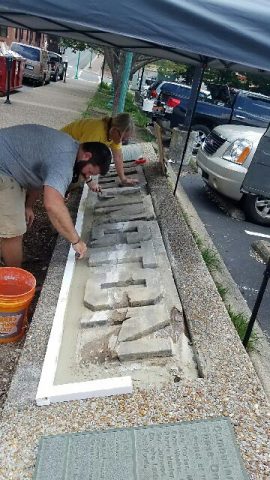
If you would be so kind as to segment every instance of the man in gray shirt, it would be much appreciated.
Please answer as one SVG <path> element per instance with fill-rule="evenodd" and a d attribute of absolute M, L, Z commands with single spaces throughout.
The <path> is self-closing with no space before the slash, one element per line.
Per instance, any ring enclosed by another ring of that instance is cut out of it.
<path fill-rule="evenodd" d="M 41 125 L 29 124 L 0 129 L 0 228 L 1 252 L 6 266 L 21 266 L 23 257 L 22 239 L 27 227 L 31 226 L 34 216 L 32 206 L 42 190 L 44 195 L 44 205 L 51 222 L 59 233 L 71 243 L 75 251 L 81 259 L 85 255 L 87 247 L 76 231 L 64 200 L 65 193 L 72 180 L 77 179 L 80 174 L 87 180 L 91 175 L 104 175 L 108 172 L 111 160 L 111 151 L 105 144 L 97 142 L 89 142 L 80 144 L 67 134 Z"/>

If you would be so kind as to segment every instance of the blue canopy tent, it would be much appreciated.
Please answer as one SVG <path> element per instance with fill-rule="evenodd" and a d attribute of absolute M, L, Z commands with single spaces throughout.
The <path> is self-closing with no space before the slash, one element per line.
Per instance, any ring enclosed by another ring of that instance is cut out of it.
<path fill-rule="evenodd" d="M 270 70 L 269 62 L 270 40 L 269 32 L 270 16 L 270 6 L 268 0 L 248 0 L 237 2 L 233 0 L 135 0 L 119 0 L 115 3 L 108 0 L 79 0 L 75 2 L 71 0 L 0 0 L 0 24 L 31 29 L 82 41 L 122 48 L 143 54 L 195 65 L 207 64 L 207 66 L 215 68 L 229 68 L 235 70 L 255 70 L 259 71 Z"/>
<path fill-rule="evenodd" d="M 52 0 L 0 0 L 0 24 L 29 29 L 99 45 L 115 47 L 142 54 L 197 66 L 195 73 L 190 101 L 185 123 L 186 128 L 190 133 L 192 116 L 195 108 L 204 69 L 210 67 L 219 69 L 226 68 L 230 70 L 263 73 L 270 71 L 270 37 L 269 33 L 270 17 L 270 7 L 269 0 L 247 0 L 243 1 L 225 0 L 120 0 L 116 2 L 109 0 Z M 251 176 L 247 188 L 252 191 L 254 180 Z M 182 168 L 180 163 L 178 179 Z M 184 149 L 182 161 L 185 153 Z"/>
<path fill-rule="evenodd" d="M 65 37 L 94 44 L 111 46 L 142 54 L 197 66 L 190 102 L 186 117 L 185 124 L 189 136 L 192 116 L 194 112 L 204 69 L 208 67 L 221 69 L 225 68 L 237 71 L 241 70 L 261 73 L 270 70 L 269 58 L 270 46 L 269 26 L 270 22 L 270 6 L 268 0 L 248 0 L 237 2 L 233 0 L 136 0 L 117 0 L 117 4 L 108 0 L 78 0 L 75 4 L 74 0 L 0 0 L 0 24 L 31 29 L 53 35 Z M 177 180 L 178 184 L 182 162 L 181 162 Z"/>

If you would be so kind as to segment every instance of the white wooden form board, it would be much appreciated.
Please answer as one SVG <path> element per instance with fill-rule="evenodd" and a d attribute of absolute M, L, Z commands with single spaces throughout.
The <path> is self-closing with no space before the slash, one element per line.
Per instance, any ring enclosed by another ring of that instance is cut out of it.
<path fill-rule="evenodd" d="M 44 361 L 41 375 L 36 396 L 36 404 L 39 406 L 49 405 L 52 403 L 74 400 L 78 400 L 96 397 L 101 397 L 119 394 L 123 394 L 132 393 L 132 381 L 130 376 L 116 377 L 90 381 L 60 385 L 54 385 L 54 382 L 61 345 L 63 333 L 65 312 L 70 288 L 73 276 L 75 265 L 75 253 L 72 246 L 69 252 L 65 269 L 58 301 Z M 85 208 L 89 190 L 85 184 L 82 195 L 78 211 L 76 223 L 75 227 L 79 235 L 81 235 L 83 224 Z"/>

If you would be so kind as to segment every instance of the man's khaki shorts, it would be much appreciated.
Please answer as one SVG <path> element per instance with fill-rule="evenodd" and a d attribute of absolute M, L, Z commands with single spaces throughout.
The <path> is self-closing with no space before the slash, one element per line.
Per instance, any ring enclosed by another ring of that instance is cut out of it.
<path fill-rule="evenodd" d="M 0 173 L 0 238 L 9 238 L 22 235 L 26 232 L 25 207 L 25 190 L 12 178 Z"/>

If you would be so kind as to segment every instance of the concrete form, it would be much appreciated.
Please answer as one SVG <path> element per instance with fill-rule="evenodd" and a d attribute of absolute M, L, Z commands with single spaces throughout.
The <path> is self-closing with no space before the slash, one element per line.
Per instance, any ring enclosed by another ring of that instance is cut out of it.
<path fill-rule="evenodd" d="M 68 310 L 76 311 L 76 297 L 75 293 L 68 301 L 68 290 L 71 284 L 78 285 L 80 292 L 85 278 L 84 307 L 79 305 L 78 321 L 79 331 L 76 335 L 76 324 L 71 335 L 79 338 L 73 355 L 78 358 L 79 363 L 75 370 L 82 365 L 119 360 L 127 361 L 136 359 L 172 356 L 170 334 L 163 329 L 171 324 L 171 310 L 176 307 L 181 314 L 181 308 L 168 265 L 161 259 L 166 257 L 160 235 L 156 235 L 156 225 L 154 212 L 150 197 L 141 190 L 130 189 L 123 194 L 122 188 L 117 188 L 111 197 L 96 197 L 92 207 L 86 204 L 86 189 L 79 211 L 77 230 L 84 235 L 91 230 L 89 263 L 88 272 L 84 265 L 82 276 L 74 275 L 74 251 L 70 251 L 68 266 L 63 282 L 64 295 L 60 294 L 53 331 L 52 348 L 49 344 L 36 401 L 40 405 L 68 399 L 68 391 L 74 399 L 75 389 L 74 384 L 78 385 L 77 398 L 85 398 L 87 390 L 91 398 L 96 391 L 95 380 L 99 378 L 97 366 L 93 378 L 76 376 L 71 381 L 60 373 L 64 360 L 59 363 L 59 352 L 71 349 L 66 344 L 64 322 Z M 117 380 L 112 381 L 112 389 L 108 388 L 108 379 L 104 379 L 104 391 L 100 391 L 100 395 L 118 393 Z M 123 383 L 130 392 L 130 379 L 128 375 Z M 162 338 L 155 338 L 156 333 L 164 330 Z M 86 217 L 84 228 L 81 221 L 85 210 Z M 78 262 L 75 271 L 82 268 L 83 262 Z M 183 339 L 182 335 L 178 340 L 178 349 Z M 166 293 L 166 287 L 170 284 L 170 293 Z M 118 377 L 116 369 L 111 377 Z M 119 391 L 123 392 L 123 385 L 119 385 Z M 110 177 L 115 178 L 114 171 Z M 139 169 L 140 177 L 143 172 Z M 135 172 L 134 167 L 130 171 Z M 86 382 L 80 380 L 86 378 Z"/>

